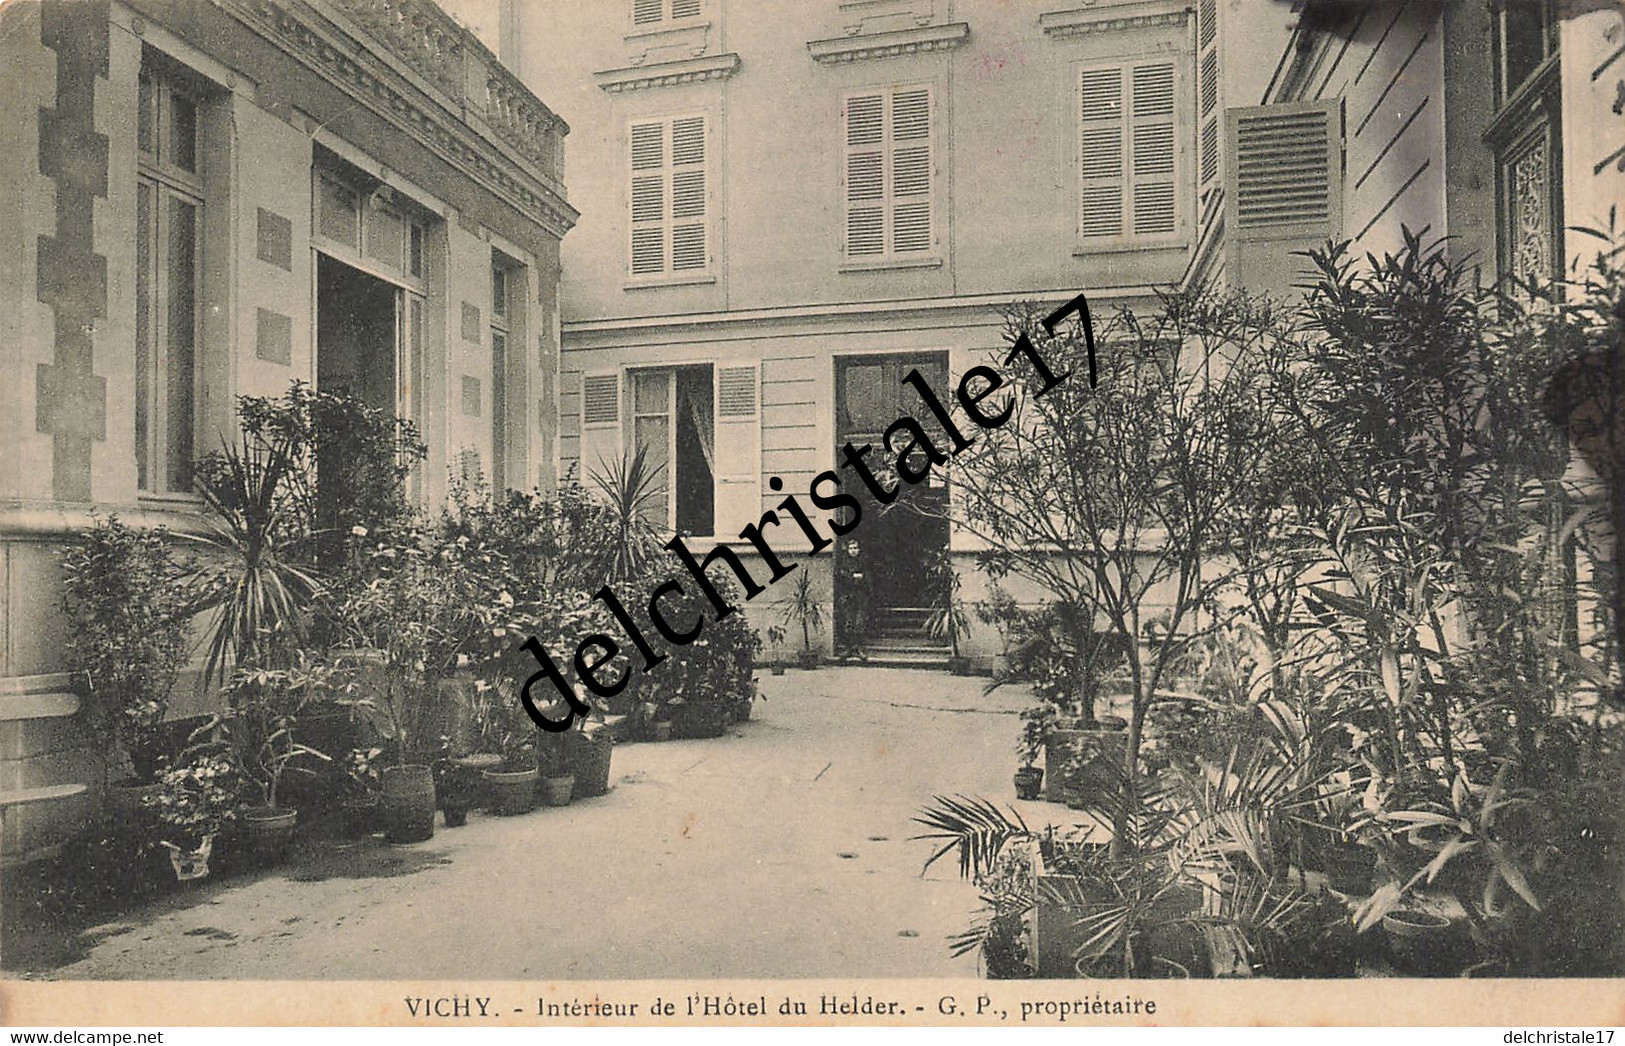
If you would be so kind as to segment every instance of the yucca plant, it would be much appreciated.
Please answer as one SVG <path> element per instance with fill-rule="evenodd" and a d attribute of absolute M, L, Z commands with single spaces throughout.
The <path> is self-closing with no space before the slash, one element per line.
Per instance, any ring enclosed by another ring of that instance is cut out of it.
<path fill-rule="evenodd" d="M 663 505 L 666 490 L 659 473 L 650 460 L 647 446 L 639 446 L 612 462 L 602 462 L 590 475 L 591 484 L 601 494 L 606 505 L 607 521 L 611 533 L 598 561 L 598 571 L 607 582 L 636 576 L 660 550 L 659 533 L 663 529 L 650 518 Z"/>
<path fill-rule="evenodd" d="M 205 557 L 214 563 L 202 568 L 199 600 L 193 609 L 196 613 L 215 612 L 203 682 L 224 682 L 233 666 L 261 665 L 276 659 L 276 651 L 292 649 L 305 637 L 309 606 L 322 585 L 301 563 L 308 535 L 291 514 L 286 491 L 300 465 L 284 440 L 243 437 L 197 462 L 194 483 L 208 511 L 208 531 L 187 537 L 204 545 Z"/>

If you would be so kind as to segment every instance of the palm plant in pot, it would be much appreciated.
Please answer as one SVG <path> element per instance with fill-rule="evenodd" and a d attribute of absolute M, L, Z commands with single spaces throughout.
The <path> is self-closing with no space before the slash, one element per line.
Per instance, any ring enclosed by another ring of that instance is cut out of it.
<path fill-rule="evenodd" d="M 820 653 L 813 645 L 811 636 L 821 630 L 823 622 L 823 610 L 814 590 L 810 573 L 805 568 L 791 585 L 789 598 L 785 603 L 781 612 L 781 622 L 785 627 L 797 626 L 803 639 L 803 645 L 797 656 L 799 667 L 810 670 L 818 668 L 821 658 Z"/>

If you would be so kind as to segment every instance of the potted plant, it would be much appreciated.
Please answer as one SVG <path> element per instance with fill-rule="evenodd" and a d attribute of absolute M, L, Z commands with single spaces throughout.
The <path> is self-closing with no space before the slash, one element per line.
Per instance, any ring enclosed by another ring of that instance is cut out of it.
<path fill-rule="evenodd" d="M 1449 975 L 1460 965 L 1455 946 L 1452 921 L 1444 916 L 1414 908 L 1400 908 L 1383 915 L 1381 925 L 1387 940 L 1389 954 L 1397 970 L 1409 974 L 1429 976 Z"/>
<path fill-rule="evenodd" d="M 194 598 L 186 580 L 195 568 L 175 559 L 164 530 L 143 531 L 128 527 L 115 516 L 97 520 L 90 530 L 64 554 L 64 611 L 68 626 L 66 637 L 72 663 L 85 681 L 93 708 L 112 722 L 106 734 L 116 741 L 107 791 L 109 813 L 114 824 L 134 823 L 151 806 L 143 801 L 157 794 L 157 773 L 162 757 L 160 734 L 171 690 L 188 656 L 187 629 Z"/>
<path fill-rule="evenodd" d="M 1021 765 L 1015 772 L 1014 781 L 1017 797 L 1024 800 L 1038 800 L 1045 770 L 1035 765 L 1038 757 L 1043 749 L 1048 730 L 1050 710 L 1041 705 L 1023 712 L 1024 725 L 1018 748 Z"/>
<path fill-rule="evenodd" d="M 440 753 L 432 765 L 435 779 L 435 793 L 447 828 L 460 827 L 466 824 L 468 814 L 478 798 L 483 780 L 480 771 L 455 755 L 450 735 L 443 735 L 440 740 Z"/>
<path fill-rule="evenodd" d="M 508 816 L 526 813 L 535 808 L 538 788 L 537 731 L 527 718 L 524 724 L 513 722 L 510 716 L 509 728 L 502 736 L 500 744 L 501 765 L 483 772 L 492 812 Z"/>
<path fill-rule="evenodd" d="M 787 635 L 786 629 L 781 625 L 775 624 L 769 626 L 767 630 L 767 640 L 773 651 L 773 656 L 770 667 L 773 676 L 781 676 L 785 674 L 786 667 L 783 660 L 782 647 Z"/>
<path fill-rule="evenodd" d="M 538 749 L 538 768 L 541 794 L 547 806 L 560 807 L 568 805 L 573 799 L 576 781 L 566 750 L 566 734 L 552 734 L 545 737 Z"/>
<path fill-rule="evenodd" d="M 816 598 L 812 584 L 811 574 L 804 568 L 791 587 L 789 600 L 784 604 L 781 616 L 782 625 L 798 625 L 803 639 L 803 646 L 797 655 L 799 667 L 810 670 L 818 668 L 821 658 L 820 652 L 812 646 L 812 635 L 821 629 L 823 621 L 822 607 Z"/>
<path fill-rule="evenodd" d="M 345 774 L 341 794 L 341 810 L 343 833 L 348 839 L 360 839 L 378 830 L 380 803 L 380 780 L 377 762 L 382 753 L 379 747 L 352 749 L 344 761 Z"/>
<path fill-rule="evenodd" d="M 296 831 L 298 811 L 281 805 L 283 779 L 289 771 L 313 775 L 311 767 L 296 765 L 300 761 L 330 762 L 330 757 L 295 738 L 301 712 L 315 695 L 335 686 L 333 669 L 298 650 L 289 669 L 248 668 L 237 671 L 224 690 L 229 710 L 224 721 L 229 739 L 250 784 L 258 790 L 260 802 L 243 811 L 241 821 L 249 848 L 262 863 L 285 857 Z"/>
<path fill-rule="evenodd" d="M 736 702 L 734 719 L 736 723 L 748 722 L 751 718 L 754 702 L 761 697 L 757 680 L 753 677 L 747 690 Z"/>
<path fill-rule="evenodd" d="M 171 863 L 178 880 L 189 881 L 207 876 L 212 849 L 218 833 L 236 818 L 240 803 L 241 779 L 238 769 L 225 752 L 200 751 L 159 775 L 157 793 L 149 800 L 156 816 L 161 844 L 169 851 Z"/>
<path fill-rule="evenodd" d="M 587 717 L 579 717 L 575 727 L 565 734 L 566 763 L 574 779 L 574 798 L 587 798 L 601 796 L 608 792 L 612 765 L 614 737 L 601 721 L 592 721 Z"/>
<path fill-rule="evenodd" d="M 929 608 L 930 612 L 925 623 L 927 634 L 938 640 L 946 639 L 950 645 L 949 671 L 955 675 L 969 675 L 971 671 L 970 661 L 961 655 L 960 639 L 969 628 L 969 617 L 965 605 L 959 598 L 961 579 L 959 573 L 954 569 L 949 551 L 944 547 L 937 549 L 927 566 L 928 582 L 935 595 Z"/>

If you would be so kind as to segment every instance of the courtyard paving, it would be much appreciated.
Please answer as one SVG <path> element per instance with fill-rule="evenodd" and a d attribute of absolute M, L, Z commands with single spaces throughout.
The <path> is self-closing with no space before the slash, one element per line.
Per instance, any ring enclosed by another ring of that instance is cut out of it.
<path fill-rule="evenodd" d="M 903 669 L 828 667 L 776 677 L 763 672 L 756 717 L 719 739 L 618 746 L 609 795 L 512 819 L 475 814 L 467 825 L 415 846 L 322 843 L 271 874 L 199 886 L 80 933 L 59 965 L 24 975 L 103 979 L 352 979 L 769 977 L 974 977 L 975 957 L 951 958 L 944 938 L 966 926 L 977 898 L 948 859 L 920 876 L 929 848 L 910 819 L 933 794 L 968 793 L 1009 800 L 1024 689 L 1009 686 L 983 696 L 985 680 Z M 1039 820 L 1056 807 L 1016 803 Z"/>

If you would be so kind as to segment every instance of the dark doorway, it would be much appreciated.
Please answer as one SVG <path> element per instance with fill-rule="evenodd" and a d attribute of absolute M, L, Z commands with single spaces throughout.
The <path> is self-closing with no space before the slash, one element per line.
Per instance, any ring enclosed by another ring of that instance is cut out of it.
<path fill-rule="evenodd" d="M 882 507 L 854 480 L 842 485 L 857 495 L 863 507 L 860 525 L 838 541 L 836 552 L 836 635 L 843 650 L 873 658 L 932 660 L 946 655 L 947 642 L 929 636 L 925 625 L 932 612 L 948 595 L 947 577 L 940 568 L 948 548 L 947 488 L 935 474 L 913 487 L 905 485 L 894 503 Z M 901 380 L 915 368 L 935 391 L 945 388 L 947 375 L 946 353 L 846 357 L 836 361 L 836 460 L 846 444 L 874 446 L 868 458 L 877 472 L 894 464 L 895 456 L 882 445 L 885 429 L 905 413 L 919 421 L 938 449 L 952 448 L 915 391 Z"/>
<path fill-rule="evenodd" d="M 317 388 L 324 391 L 349 393 L 372 407 L 396 414 L 398 322 L 397 307 L 399 292 L 394 285 L 319 253 L 317 276 Z"/>

